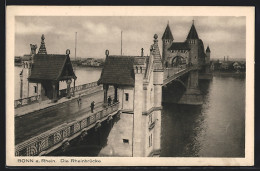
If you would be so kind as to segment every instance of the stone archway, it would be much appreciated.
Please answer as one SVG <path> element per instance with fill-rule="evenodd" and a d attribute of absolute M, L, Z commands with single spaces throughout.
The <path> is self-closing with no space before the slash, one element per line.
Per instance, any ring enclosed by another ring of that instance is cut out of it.
<path fill-rule="evenodd" d="M 185 58 L 181 56 L 176 56 L 172 58 L 171 62 L 171 66 L 174 67 L 184 64 L 185 60 Z"/>

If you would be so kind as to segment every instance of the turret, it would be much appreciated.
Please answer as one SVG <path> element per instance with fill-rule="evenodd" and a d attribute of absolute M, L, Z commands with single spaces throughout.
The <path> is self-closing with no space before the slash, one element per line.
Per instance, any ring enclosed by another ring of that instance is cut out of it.
<path fill-rule="evenodd" d="M 165 65 L 166 58 L 168 57 L 168 47 L 169 49 L 174 39 L 172 34 L 171 31 L 169 24 L 169 22 L 166 27 L 165 31 L 162 37 L 162 47 L 163 45 L 162 52 L 162 60 Z"/>
<path fill-rule="evenodd" d="M 187 36 L 186 41 L 190 49 L 190 55 L 189 53 L 190 57 L 189 55 L 190 60 L 193 65 L 197 65 L 198 63 L 198 55 L 199 57 L 198 49 L 199 37 L 196 30 L 194 23 L 194 19 L 193 22 L 189 32 Z"/>

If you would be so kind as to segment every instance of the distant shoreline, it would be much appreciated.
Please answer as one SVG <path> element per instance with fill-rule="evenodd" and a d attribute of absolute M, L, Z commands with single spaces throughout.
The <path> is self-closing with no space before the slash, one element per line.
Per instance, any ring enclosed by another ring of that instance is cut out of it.
<path fill-rule="evenodd" d="M 245 77 L 246 73 L 244 72 L 229 72 L 217 71 L 213 71 L 213 76 L 225 76 L 240 77 Z"/>
<path fill-rule="evenodd" d="M 76 66 L 78 68 L 94 68 L 101 69 L 104 67 L 102 66 L 91 66 L 77 65 L 73 65 L 74 68 Z M 22 67 L 22 63 L 15 63 L 15 67 Z"/>

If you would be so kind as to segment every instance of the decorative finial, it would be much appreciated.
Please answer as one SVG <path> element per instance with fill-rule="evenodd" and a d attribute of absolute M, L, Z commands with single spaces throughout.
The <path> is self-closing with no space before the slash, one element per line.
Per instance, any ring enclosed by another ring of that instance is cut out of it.
<path fill-rule="evenodd" d="M 194 26 L 194 20 L 193 18 L 192 23 Z"/>
<path fill-rule="evenodd" d="M 44 40 L 45 39 L 44 34 L 42 34 L 41 39 L 41 44 L 39 49 L 38 54 L 47 54 L 47 53 Z"/>
<path fill-rule="evenodd" d="M 31 54 L 36 54 L 37 45 L 35 44 L 36 45 L 30 44 L 31 50 Z"/>
<path fill-rule="evenodd" d="M 70 54 L 70 50 L 68 48 L 66 51 L 67 56 L 68 55 Z"/>
<path fill-rule="evenodd" d="M 141 56 L 143 56 L 143 50 L 145 49 L 141 48 Z"/>
<path fill-rule="evenodd" d="M 156 33 L 154 36 L 154 43 L 157 43 L 159 41 L 157 40 L 158 36 Z"/>
<path fill-rule="evenodd" d="M 110 55 L 109 54 L 109 50 L 106 50 L 105 53 L 106 56 Z"/>
<path fill-rule="evenodd" d="M 169 19 L 167 23 L 169 26 Z"/>
<path fill-rule="evenodd" d="M 43 42 L 45 38 L 44 34 L 42 34 L 41 38 L 42 42 Z"/>

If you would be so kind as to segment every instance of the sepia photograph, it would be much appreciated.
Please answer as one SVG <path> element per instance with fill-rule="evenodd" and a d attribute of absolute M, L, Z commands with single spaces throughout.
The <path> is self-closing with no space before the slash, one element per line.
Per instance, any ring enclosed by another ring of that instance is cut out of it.
<path fill-rule="evenodd" d="M 135 166 L 183 166 L 187 165 L 246 166 L 253 165 L 254 147 L 254 18 L 254 7 L 248 7 L 100 7 L 48 7 L 16 6 L 7 8 L 7 54 L 6 58 L 7 76 L 7 130 L 7 165 L 14 166 Z"/>

